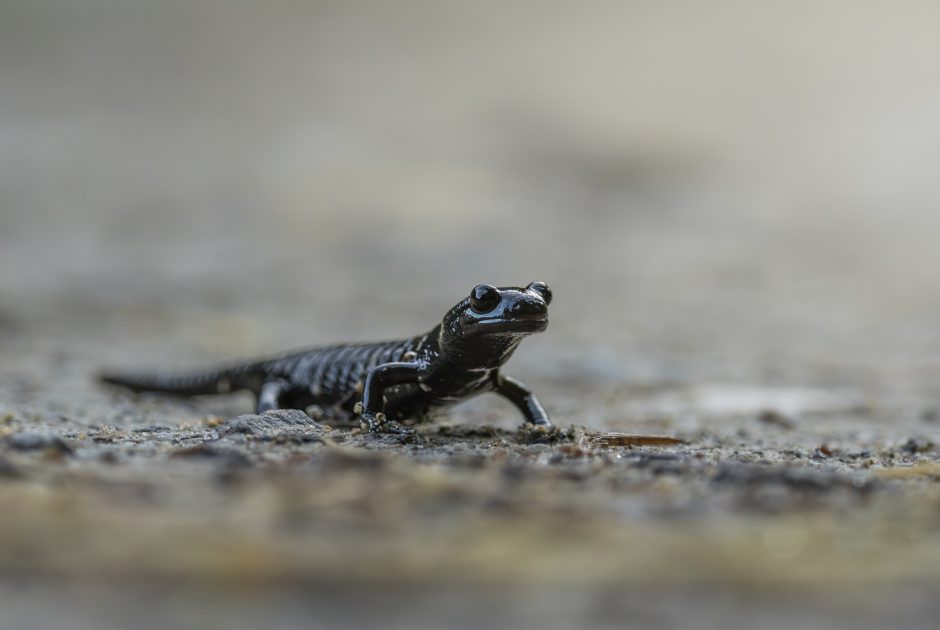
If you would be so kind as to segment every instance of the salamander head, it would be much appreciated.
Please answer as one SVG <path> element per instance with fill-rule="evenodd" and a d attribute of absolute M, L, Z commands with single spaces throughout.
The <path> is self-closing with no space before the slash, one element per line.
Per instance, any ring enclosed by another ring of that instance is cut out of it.
<path fill-rule="evenodd" d="M 487 345 L 486 339 L 517 342 L 525 336 L 546 330 L 548 323 L 548 307 L 553 295 L 545 282 L 533 282 L 524 288 L 508 287 L 499 288 L 483 284 L 476 286 L 467 297 L 449 311 L 442 322 L 442 333 L 446 341 Z"/>

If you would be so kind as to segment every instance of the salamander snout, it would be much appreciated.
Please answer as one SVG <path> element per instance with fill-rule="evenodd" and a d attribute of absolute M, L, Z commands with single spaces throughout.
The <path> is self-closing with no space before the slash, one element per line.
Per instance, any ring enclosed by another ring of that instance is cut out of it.
<path fill-rule="evenodd" d="M 520 318 L 547 316 L 548 311 L 547 304 L 541 298 L 535 297 L 525 294 L 518 299 L 514 300 L 507 310 L 507 315 L 511 317 L 522 317 Z"/>
<path fill-rule="evenodd" d="M 510 318 L 529 319 L 547 319 L 548 307 L 552 299 L 552 292 L 544 282 L 532 282 L 524 289 L 505 292 L 505 298 L 508 303 L 505 310 L 506 316 Z"/>

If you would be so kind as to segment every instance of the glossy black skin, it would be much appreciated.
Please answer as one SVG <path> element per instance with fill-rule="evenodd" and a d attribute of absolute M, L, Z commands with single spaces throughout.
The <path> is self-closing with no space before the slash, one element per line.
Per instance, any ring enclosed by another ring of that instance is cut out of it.
<path fill-rule="evenodd" d="M 423 419 L 432 409 L 447 406 L 481 393 L 494 392 L 511 401 L 530 424 L 551 427 L 550 419 L 533 393 L 522 383 L 500 373 L 500 369 L 526 336 L 546 330 L 551 292 L 543 282 L 534 282 L 523 288 L 477 285 L 469 296 L 449 310 L 441 322 L 426 334 L 402 340 L 360 344 L 344 344 L 315 348 L 266 360 L 240 364 L 186 376 L 104 375 L 102 381 L 140 391 L 153 391 L 185 396 L 227 393 L 244 389 L 256 394 L 258 413 L 279 409 L 305 409 L 310 405 L 333 406 L 357 415 L 372 432 L 408 432 L 399 423 L 406 418 Z"/>

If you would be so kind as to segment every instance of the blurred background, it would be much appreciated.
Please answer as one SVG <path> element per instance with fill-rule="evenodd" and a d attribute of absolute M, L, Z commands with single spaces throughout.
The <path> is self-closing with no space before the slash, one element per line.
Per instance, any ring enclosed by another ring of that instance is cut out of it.
<path fill-rule="evenodd" d="M 513 362 L 515 374 L 542 387 L 540 394 L 564 423 L 599 425 L 616 415 L 591 396 L 626 386 L 727 384 L 718 407 L 757 412 L 784 391 L 851 391 L 856 398 L 901 401 L 919 412 L 935 404 L 940 352 L 938 165 L 940 161 L 940 7 L 918 1 L 662 2 L 504 2 L 216 0 L 111 1 L 0 0 L 0 371 L 9 404 L 37 408 L 78 400 L 104 405 L 89 379 L 101 365 L 177 367 L 337 340 L 390 338 L 424 331 L 478 282 L 517 286 L 544 279 L 555 291 L 550 331 L 526 342 Z M 496 402 L 480 402 L 481 414 L 507 410 Z M 601 406 L 579 416 L 579 402 L 590 399 Z"/>
<path fill-rule="evenodd" d="M 695 370 L 720 378 L 753 376 L 752 365 L 799 380 L 820 366 L 874 380 L 885 367 L 938 371 L 940 296 L 932 290 L 939 262 L 936 168 L 940 144 L 937 22 L 940 13 L 919 2 L 750 3 L 726 0 L 697 7 L 677 2 L 502 3 L 438 2 L 63 2 L 0 2 L 0 204 L 0 289 L 7 320 L 54 319 L 72 331 L 105 323 L 113 336 L 112 316 L 142 307 L 165 323 L 167 335 L 191 334 L 206 353 L 219 351 L 193 329 L 201 314 L 223 312 L 248 327 L 237 341 L 246 351 L 368 334 L 392 337 L 432 325 L 441 311 L 478 283 L 523 284 L 540 277 L 556 287 L 552 339 L 534 341 L 532 350 L 566 357 L 584 369 Z"/>

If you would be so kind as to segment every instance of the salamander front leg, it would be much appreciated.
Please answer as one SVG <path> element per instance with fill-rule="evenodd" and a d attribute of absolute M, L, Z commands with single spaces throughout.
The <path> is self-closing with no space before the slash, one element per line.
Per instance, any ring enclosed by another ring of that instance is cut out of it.
<path fill-rule="evenodd" d="M 544 409 L 534 394 L 522 383 L 510 377 L 500 375 L 495 392 L 510 401 L 524 416 L 527 422 L 533 425 L 547 427 L 552 427 L 553 425 Z"/>
<path fill-rule="evenodd" d="M 409 432 L 396 425 L 390 426 L 383 411 L 384 405 L 384 392 L 387 387 L 418 381 L 421 366 L 417 363 L 410 363 L 398 362 L 379 365 L 371 369 L 368 374 L 364 385 L 362 402 L 356 405 L 356 411 L 372 433 L 387 432 Z"/>

